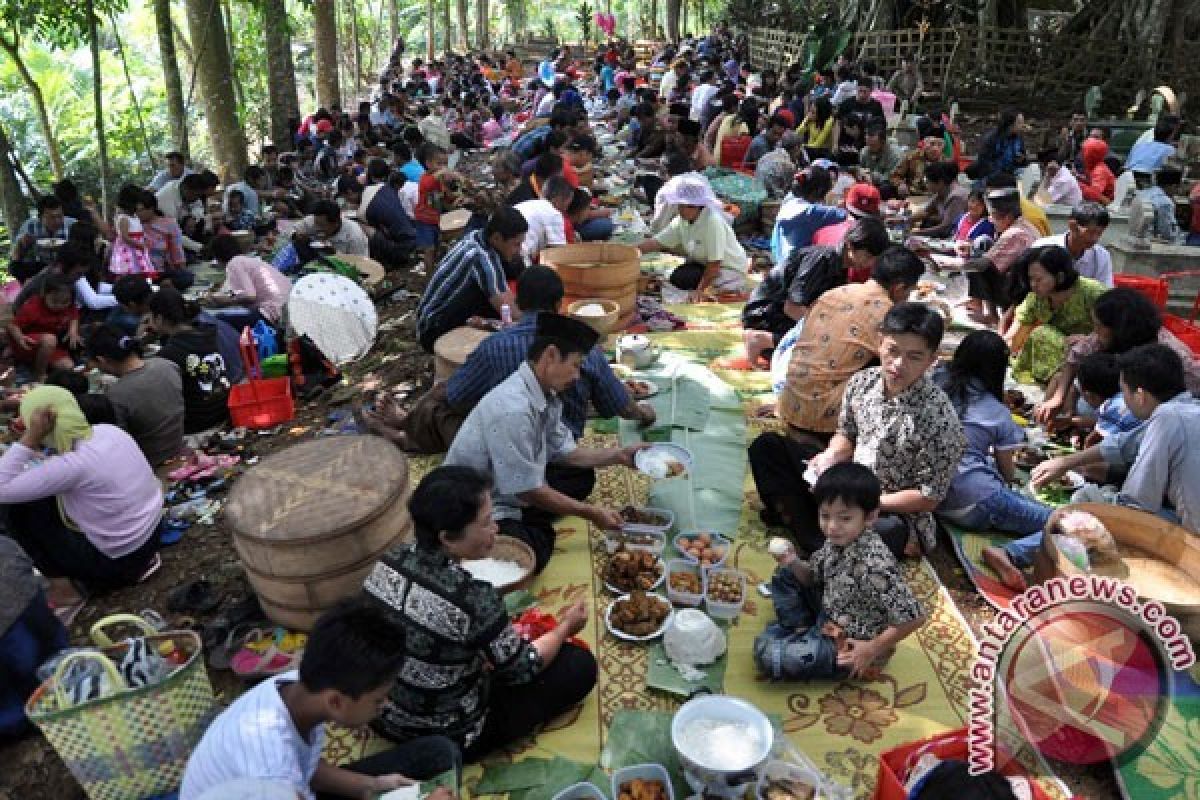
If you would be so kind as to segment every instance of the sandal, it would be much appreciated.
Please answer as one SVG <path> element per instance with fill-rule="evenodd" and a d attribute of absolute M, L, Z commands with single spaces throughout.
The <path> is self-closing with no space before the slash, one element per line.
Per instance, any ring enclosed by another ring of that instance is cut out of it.
<path fill-rule="evenodd" d="M 235 673 L 243 677 L 270 676 L 293 669 L 297 666 L 307 641 L 306 634 L 293 633 L 277 627 L 272 631 L 261 629 L 253 629 L 243 642 L 242 647 L 231 659 L 230 666 Z"/>
<path fill-rule="evenodd" d="M 220 597 L 208 580 L 200 579 L 185 584 L 171 591 L 167 597 L 167 610 L 177 613 L 188 612 L 206 614 L 216 609 L 220 602 Z"/>

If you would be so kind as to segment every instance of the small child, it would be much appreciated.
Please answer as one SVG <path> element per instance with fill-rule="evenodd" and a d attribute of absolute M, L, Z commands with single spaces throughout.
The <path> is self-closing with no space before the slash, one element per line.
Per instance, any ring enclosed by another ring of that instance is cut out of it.
<path fill-rule="evenodd" d="M 109 269 L 113 275 L 146 274 L 154 274 L 156 270 L 151 260 L 143 226 L 137 212 L 142 205 L 144 190 L 137 186 L 127 185 L 122 187 L 118 194 L 117 203 L 118 212 L 115 219 L 116 236 L 112 245 Z"/>
<path fill-rule="evenodd" d="M 447 167 L 447 151 L 427 141 L 421 148 L 419 157 L 424 170 L 418 182 L 418 200 L 414 210 L 414 221 L 417 248 L 422 252 L 426 274 L 433 275 L 435 253 L 440 235 L 440 215 L 454 207 L 455 198 L 448 190 L 448 179 L 454 175 Z"/>
<path fill-rule="evenodd" d="M 994 225 L 987 216 L 987 211 L 984 193 L 982 189 L 973 189 L 968 196 L 967 209 L 957 220 L 954 237 L 955 241 L 972 243 L 981 236 L 994 237 L 995 233 Z"/>
<path fill-rule="evenodd" d="M 153 293 L 152 285 L 144 278 L 132 275 L 119 277 L 113 286 L 113 294 L 119 305 L 109 312 L 106 322 L 119 328 L 126 335 L 141 339 L 145 334 L 145 322 L 149 307 L 149 300 Z"/>
<path fill-rule="evenodd" d="M 370 723 L 386 699 L 404 659 L 404 641 L 381 610 L 358 599 L 345 602 L 323 615 L 310 635 L 298 670 L 265 680 L 239 698 L 215 719 L 190 757 L 180 792 L 180 800 L 195 800 L 212 787 L 240 779 L 264 778 L 288 781 L 298 797 L 310 800 L 315 796 L 369 797 L 462 768 L 458 747 L 446 737 L 422 737 L 343 768 L 321 759 L 327 722 L 353 729 Z M 438 788 L 427 800 L 454 800 L 454 793 Z"/>
<path fill-rule="evenodd" d="M 870 469 L 850 461 L 827 468 L 811 490 L 826 541 L 805 564 L 787 541 L 772 542 L 771 551 L 779 565 L 770 583 L 777 619 L 755 640 L 754 657 L 759 669 L 773 680 L 798 680 L 872 678 L 890 657 L 896 645 L 924 623 L 923 610 L 905 581 L 892 553 L 871 526 L 878 519 L 881 493 L 880 482 Z"/>
<path fill-rule="evenodd" d="M 19 307 L 7 330 L 12 341 L 14 361 L 19 364 L 31 365 L 35 382 L 44 382 L 50 368 L 72 369 L 75 363 L 68 350 L 80 348 L 82 341 L 79 333 L 80 313 L 74 301 L 74 287 L 70 277 L 60 272 L 54 272 L 47 275 L 40 294 L 32 297 Z"/>
<path fill-rule="evenodd" d="M 256 220 L 255 216 L 245 208 L 245 201 L 244 194 L 239 190 L 230 190 L 227 196 L 227 212 L 225 216 L 225 225 L 231 231 L 248 231 L 253 230 Z"/>
<path fill-rule="evenodd" d="M 1079 416 L 1070 418 L 1073 426 L 1087 432 L 1081 443 L 1081 450 L 1099 444 L 1103 439 L 1132 431 L 1144 424 L 1126 406 L 1119 382 L 1120 372 L 1119 357 L 1110 353 L 1098 352 L 1086 356 L 1080 363 L 1077 374 L 1077 382 L 1082 399 L 1095 411 L 1095 416 Z M 1125 471 L 1111 467 L 1107 463 L 1085 466 L 1081 471 L 1090 482 L 1101 484 L 1120 484 L 1123 480 Z"/>

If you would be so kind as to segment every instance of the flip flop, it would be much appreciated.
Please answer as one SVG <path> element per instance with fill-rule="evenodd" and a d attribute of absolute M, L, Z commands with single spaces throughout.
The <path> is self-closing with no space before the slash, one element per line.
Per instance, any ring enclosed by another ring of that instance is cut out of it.
<path fill-rule="evenodd" d="M 244 677 L 270 676 L 293 669 L 298 665 L 307 637 L 302 634 L 294 634 L 277 627 L 273 632 L 255 628 L 244 640 L 241 649 L 236 652 L 230 660 L 230 667 L 238 675 Z"/>
<path fill-rule="evenodd" d="M 66 605 L 56 605 L 51 601 L 49 604 L 52 611 L 64 628 L 69 629 L 81 611 L 86 607 L 87 601 L 87 597 L 84 596 L 74 603 Z"/>
<path fill-rule="evenodd" d="M 185 584 L 171 591 L 167 597 L 167 610 L 177 613 L 191 612 L 201 614 L 210 613 L 217 608 L 220 602 L 220 597 L 208 580 L 200 579 Z"/>
<path fill-rule="evenodd" d="M 151 577 L 161 568 L 162 564 L 161 554 L 155 553 L 151 561 L 138 579 L 137 583 L 143 583 Z"/>
<path fill-rule="evenodd" d="M 207 627 L 202 635 L 203 645 L 208 654 L 208 663 L 210 667 L 220 670 L 227 670 L 231 668 L 231 662 L 235 654 L 240 651 L 243 639 L 257 628 L 251 623 L 240 623 L 230 628 L 215 626 Z"/>

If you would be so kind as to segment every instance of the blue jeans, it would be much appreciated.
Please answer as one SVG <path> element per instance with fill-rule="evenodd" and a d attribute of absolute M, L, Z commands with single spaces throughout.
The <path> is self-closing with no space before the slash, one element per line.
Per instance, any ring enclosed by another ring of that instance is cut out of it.
<path fill-rule="evenodd" d="M 24 704 L 39 683 L 36 673 L 38 666 L 68 645 L 66 631 L 49 608 L 44 594 L 40 589 L 22 613 L 0 637 L 0 738 L 18 735 L 26 731 L 29 724 L 24 712 Z"/>
<path fill-rule="evenodd" d="M 770 585 L 778 622 L 769 625 L 755 640 L 753 650 L 755 662 L 761 672 L 772 680 L 821 680 L 840 679 L 849 675 L 849 670 L 838 666 L 835 641 L 820 632 L 827 618 L 821 607 L 821 594 L 817 586 L 804 586 L 788 568 L 778 567 L 773 576 Z"/>
<path fill-rule="evenodd" d="M 1006 488 L 997 490 L 976 504 L 971 510 L 960 516 L 956 516 L 954 521 L 963 527 L 972 530 L 994 530 L 1022 534 L 1030 534 L 1042 530 L 1052 512 L 1051 508 L 1018 492 Z"/>
<path fill-rule="evenodd" d="M 610 239 L 614 232 L 614 223 L 610 217 L 599 217 L 588 220 L 575 228 L 583 241 L 601 241 Z"/>

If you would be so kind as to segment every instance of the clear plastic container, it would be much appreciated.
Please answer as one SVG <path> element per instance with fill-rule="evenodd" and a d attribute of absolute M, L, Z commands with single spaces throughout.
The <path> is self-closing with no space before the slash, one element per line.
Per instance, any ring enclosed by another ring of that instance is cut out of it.
<path fill-rule="evenodd" d="M 667 561 L 666 570 L 666 585 L 668 598 L 675 606 L 698 607 L 704 602 L 705 577 L 698 565 L 683 558 L 678 558 Z M 671 587 L 671 575 L 678 573 L 688 573 L 696 575 L 700 582 L 700 593 L 693 593 L 677 590 Z"/>
<path fill-rule="evenodd" d="M 567 787 L 556 794 L 552 800 L 606 800 L 602 791 L 590 782 L 580 782 Z"/>
<path fill-rule="evenodd" d="M 631 530 L 627 527 L 621 531 L 606 531 L 606 552 L 610 555 L 616 552 L 623 542 L 627 550 L 644 550 L 661 557 L 665 549 L 666 537 L 663 532 Z"/>
<path fill-rule="evenodd" d="M 611 788 L 613 800 L 619 800 L 621 786 L 635 779 L 652 780 L 660 781 L 665 788 L 666 800 L 676 800 L 669 773 L 662 765 L 649 763 L 624 767 L 616 770 L 613 774 Z"/>
<path fill-rule="evenodd" d="M 706 610 L 713 619 L 733 619 L 739 616 L 746 599 L 746 581 L 745 576 L 740 570 L 724 567 L 714 567 L 706 571 L 704 585 Z M 741 600 L 733 603 L 713 600 L 708 594 L 714 575 L 733 575 L 737 577 L 741 592 Z"/>
<path fill-rule="evenodd" d="M 732 542 L 718 532 L 710 530 L 696 530 L 685 531 L 674 538 L 673 543 L 679 557 L 693 564 L 698 564 L 699 560 L 688 554 L 681 545 L 681 540 L 693 538 L 701 534 L 708 533 L 712 540 L 711 546 L 723 548 L 723 555 L 718 559 L 714 559 L 708 567 L 715 567 L 723 565 L 729 556 L 732 548 Z"/>
<path fill-rule="evenodd" d="M 636 510 L 652 514 L 661 521 L 657 523 L 627 523 L 622 526 L 623 530 L 631 532 L 652 532 L 666 535 L 673 527 L 675 520 L 674 512 L 664 509 L 645 507 Z"/>

